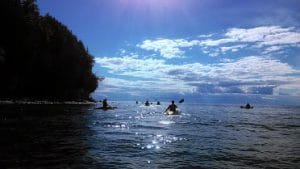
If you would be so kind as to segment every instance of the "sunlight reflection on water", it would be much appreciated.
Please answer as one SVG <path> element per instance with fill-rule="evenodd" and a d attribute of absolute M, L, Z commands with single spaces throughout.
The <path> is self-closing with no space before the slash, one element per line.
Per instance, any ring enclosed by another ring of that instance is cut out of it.
<path fill-rule="evenodd" d="M 169 116 L 162 114 L 168 103 L 162 103 L 162 106 L 152 106 L 148 107 L 137 105 L 133 102 L 116 102 L 118 109 L 105 111 L 95 110 L 91 107 L 67 105 L 37 106 L 20 106 L 0 107 L 1 117 L 0 129 L 2 136 L 0 142 L 1 163 L 3 163 L 5 168 L 20 168 L 24 166 L 28 168 L 78 168 L 298 168 L 300 159 L 300 129 L 300 107 L 283 107 L 257 106 L 251 110 L 244 110 L 235 105 L 214 105 L 182 104 L 178 105 L 182 111 L 181 115 Z"/>
<path fill-rule="evenodd" d="M 275 166 L 286 160 L 284 154 L 290 154 L 287 152 L 277 156 L 284 161 L 277 160 L 273 160 L 272 156 L 276 150 L 271 145 L 278 144 L 271 138 L 278 137 L 280 133 L 274 133 L 270 132 L 273 125 L 267 123 L 277 122 L 279 117 L 275 114 L 281 112 L 274 109 L 268 110 L 267 108 L 257 109 L 250 111 L 241 110 L 238 106 L 235 107 L 231 106 L 217 107 L 213 106 L 181 105 L 182 114 L 168 117 L 162 113 L 167 105 L 163 104 L 162 106 L 141 106 L 127 107 L 121 110 L 115 110 L 108 112 L 99 111 L 94 114 L 93 118 L 100 116 L 108 116 L 102 123 L 111 123 L 107 127 L 96 131 L 102 139 L 104 136 L 110 144 L 110 149 L 118 152 L 121 148 L 126 149 L 125 154 L 120 154 L 114 159 L 125 163 L 129 163 L 136 167 L 143 167 L 147 164 L 149 168 L 162 168 L 193 167 L 198 166 L 207 167 L 226 168 L 223 163 L 228 163 L 229 168 L 234 167 L 247 167 L 249 162 L 251 168 L 259 168 L 262 166 Z M 295 136 L 285 140 L 281 139 L 284 142 L 296 141 Z M 275 115 L 275 118 L 264 121 L 263 118 L 270 117 L 270 114 Z M 289 116 L 292 114 L 285 112 L 285 115 Z M 270 159 L 273 163 L 267 164 Z M 105 154 L 108 152 L 99 150 Z M 300 158 L 292 156 L 289 158 Z M 294 122 L 299 124 L 299 120 Z M 108 154 L 114 156 L 117 154 Z M 133 160 L 137 158 L 141 158 L 138 160 Z M 122 107 L 122 103 L 118 107 Z M 287 111 L 283 109 L 280 111 Z"/>

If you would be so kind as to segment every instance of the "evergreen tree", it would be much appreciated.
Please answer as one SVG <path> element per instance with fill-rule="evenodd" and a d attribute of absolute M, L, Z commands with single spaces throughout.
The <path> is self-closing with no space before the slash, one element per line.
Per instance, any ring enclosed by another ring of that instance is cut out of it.
<path fill-rule="evenodd" d="M 0 99 L 9 98 L 25 98 L 36 99 L 59 100 L 83 100 L 89 98 L 89 94 L 95 90 L 97 86 L 97 77 L 92 73 L 92 69 L 94 61 L 92 56 L 88 52 L 81 41 L 65 26 L 54 18 L 48 14 L 44 16 L 40 16 L 35 0 L 0 0 L 0 18 L 1 22 L 0 33 Z"/>

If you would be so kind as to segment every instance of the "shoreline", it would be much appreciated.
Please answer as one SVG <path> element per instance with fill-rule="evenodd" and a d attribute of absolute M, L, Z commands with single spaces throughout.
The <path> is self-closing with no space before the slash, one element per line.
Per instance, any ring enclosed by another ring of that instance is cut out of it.
<path fill-rule="evenodd" d="M 37 100 L 32 101 L 24 100 L 15 100 L 17 101 L 11 100 L 0 100 L 0 105 L 95 105 L 96 103 L 97 102 L 87 101 L 89 100 L 83 101 L 55 101 Z"/>

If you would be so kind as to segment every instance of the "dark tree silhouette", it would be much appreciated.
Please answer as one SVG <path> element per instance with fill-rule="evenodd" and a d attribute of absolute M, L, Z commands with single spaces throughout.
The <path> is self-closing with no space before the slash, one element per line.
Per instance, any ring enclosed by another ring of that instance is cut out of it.
<path fill-rule="evenodd" d="M 37 6 L 35 0 L 0 0 L 0 20 L 1 24 L 0 29 L 0 99 L 8 99 L 12 98 L 19 99 L 23 98 L 51 100 L 84 100 L 89 99 L 89 94 L 95 90 L 97 86 L 97 78 L 92 72 L 92 67 L 94 62 L 93 58 L 88 52 L 81 41 L 65 26 L 54 18 L 48 14 L 41 16 Z"/>

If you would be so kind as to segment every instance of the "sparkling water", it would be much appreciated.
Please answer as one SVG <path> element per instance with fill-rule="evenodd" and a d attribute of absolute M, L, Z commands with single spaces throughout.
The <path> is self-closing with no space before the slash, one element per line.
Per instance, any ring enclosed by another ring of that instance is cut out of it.
<path fill-rule="evenodd" d="M 300 107 L 282 106 L 270 106 L 256 105 L 252 110 L 240 109 L 238 105 L 208 105 L 183 103 L 177 104 L 181 111 L 180 115 L 168 115 L 162 114 L 168 104 L 146 106 L 132 102 L 113 102 L 112 105 L 119 108 L 106 111 L 93 109 L 96 106 L 72 105 L 0 105 L 0 127 L 1 131 L 0 148 L 0 164 L 5 168 L 142 168 L 296 168 L 300 166 Z"/>

